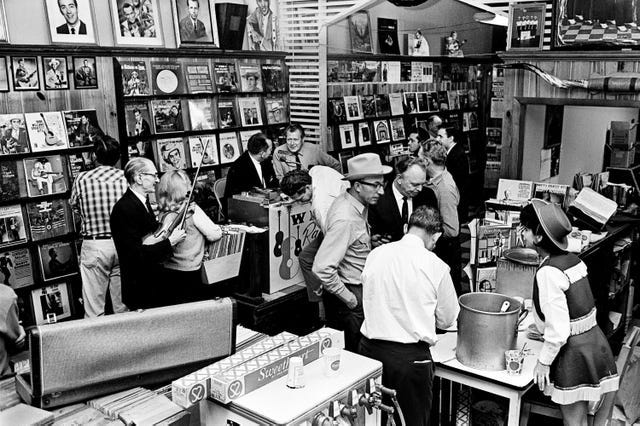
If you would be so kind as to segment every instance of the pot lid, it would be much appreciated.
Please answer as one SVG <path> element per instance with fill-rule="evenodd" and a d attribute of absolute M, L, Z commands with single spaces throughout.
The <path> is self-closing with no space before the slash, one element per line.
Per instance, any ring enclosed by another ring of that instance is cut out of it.
<path fill-rule="evenodd" d="M 533 249 L 520 247 L 507 250 L 502 255 L 507 259 L 514 262 L 527 265 L 533 265 L 537 266 L 539 264 L 539 260 L 538 253 Z"/>

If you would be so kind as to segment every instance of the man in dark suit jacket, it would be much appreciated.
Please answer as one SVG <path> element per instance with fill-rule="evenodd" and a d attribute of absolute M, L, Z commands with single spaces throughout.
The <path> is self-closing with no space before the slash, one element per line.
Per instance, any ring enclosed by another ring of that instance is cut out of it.
<path fill-rule="evenodd" d="M 167 305 L 171 303 L 170 290 L 163 285 L 161 278 L 161 261 L 171 254 L 173 246 L 184 240 L 186 235 L 184 230 L 176 229 L 169 236 L 153 244 L 143 244 L 144 237 L 156 231 L 159 225 L 148 201 L 148 194 L 154 192 L 158 177 L 155 165 L 147 158 L 137 157 L 129 161 L 125 167 L 124 171 L 129 187 L 123 196 L 114 205 L 110 218 L 111 232 L 118 256 L 121 270 L 121 281 L 122 301 L 131 310 Z"/>
<path fill-rule="evenodd" d="M 460 131 L 454 128 L 439 128 L 437 138 L 447 151 L 446 163 L 445 164 L 446 168 L 452 176 L 460 195 L 460 202 L 458 206 L 458 213 L 460 224 L 464 223 L 468 218 L 468 199 L 469 171 L 469 164 L 467 156 L 461 142 L 462 140 Z"/>
<path fill-rule="evenodd" d="M 422 159 L 411 157 L 399 162 L 396 167 L 396 177 L 385 188 L 384 194 L 379 198 L 378 203 L 369 207 L 368 219 L 371 229 L 371 240 L 374 247 L 388 242 L 400 240 L 404 236 L 409 217 L 414 210 L 421 206 L 437 207 L 437 200 L 432 190 L 424 186 L 427 180 L 426 167 Z M 403 207 L 406 198 L 407 207 L 406 216 L 403 221 Z"/>
<path fill-rule="evenodd" d="M 73 34 L 86 35 L 87 31 L 86 24 L 79 19 L 77 8 L 77 0 L 58 0 L 58 5 L 60 12 L 66 20 L 66 23 L 59 26 L 55 29 L 57 34 Z"/>
<path fill-rule="evenodd" d="M 251 190 L 255 187 L 262 188 L 272 188 L 277 187 L 278 183 L 272 165 L 271 161 L 267 161 L 270 157 L 272 149 L 272 142 L 262 133 L 256 133 L 248 140 L 247 149 L 231 166 L 227 175 L 227 181 L 225 189 L 225 198 L 231 197 L 232 195 Z"/>

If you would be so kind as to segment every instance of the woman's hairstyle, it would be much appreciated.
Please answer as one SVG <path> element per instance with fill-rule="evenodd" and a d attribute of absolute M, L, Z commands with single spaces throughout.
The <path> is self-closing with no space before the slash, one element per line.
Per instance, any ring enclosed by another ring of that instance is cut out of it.
<path fill-rule="evenodd" d="M 187 173 L 183 170 L 171 170 L 162 175 L 156 189 L 156 194 L 158 202 L 159 210 L 163 212 L 177 210 L 186 197 L 191 188 L 191 183 Z"/>
<path fill-rule="evenodd" d="M 559 254 L 564 252 L 551 241 L 544 231 L 534 209 L 533 204 L 530 203 L 523 208 L 520 214 L 520 223 L 522 226 L 532 230 L 533 234 L 537 236 L 541 236 L 542 240 L 537 245 L 551 254 Z"/>

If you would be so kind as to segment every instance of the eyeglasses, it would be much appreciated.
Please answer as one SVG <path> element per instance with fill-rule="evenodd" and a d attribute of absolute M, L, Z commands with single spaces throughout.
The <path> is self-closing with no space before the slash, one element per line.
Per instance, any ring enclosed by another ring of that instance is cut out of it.
<path fill-rule="evenodd" d="M 141 175 L 145 175 L 153 177 L 155 179 L 159 178 L 158 177 L 158 173 L 142 172 L 140 172 Z"/>
<path fill-rule="evenodd" d="M 384 187 L 384 183 L 379 182 L 375 182 L 357 181 L 360 183 L 368 186 L 373 187 L 377 190 L 382 188 Z"/>

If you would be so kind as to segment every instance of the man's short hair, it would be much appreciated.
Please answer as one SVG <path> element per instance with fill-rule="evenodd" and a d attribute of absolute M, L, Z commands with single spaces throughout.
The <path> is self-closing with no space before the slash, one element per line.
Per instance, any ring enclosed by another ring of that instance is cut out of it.
<path fill-rule="evenodd" d="M 426 165 L 422 159 L 415 157 L 409 157 L 399 161 L 396 165 L 396 171 L 397 177 L 403 173 L 407 170 L 412 166 L 417 166 L 421 168 L 426 172 Z"/>
<path fill-rule="evenodd" d="M 124 171 L 125 178 L 126 178 L 128 183 L 131 184 L 135 183 L 135 177 L 144 170 L 148 167 L 154 167 L 153 163 L 150 159 L 142 157 L 135 157 L 130 159 L 125 166 Z"/>
<path fill-rule="evenodd" d="M 288 196 L 291 197 L 295 195 L 308 185 L 312 184 L 312 179 L 308 171 L 304 170 L 291 170 L 284 175 L 280 183 L 281 191 Z"/>
<path fill-rule="evenodd" d="M 73 2 L 76 8 L 78 7 L 77 2 L 77 0 L 73 0 Z M 59 7 L 60 7 L 59 0 L 57 2 Z"/>
<path fill-rule="evenodd" d="M 198 5 L 199 8 L 199 0 L 186 0 L 187 7 L 188 7 L 190 2 L 196 2 Z"/>
<path fill-rule="evenodd" d="M 428 132 L 425 128 L 418 126 L 413 125 L 409 130 L 408 134 L 410 135 L 414 133 L 418 134 L 418 141 L 420 142 L 428 139 L 430 136 Z"/>
<path fill-rule="evenodd" d="M 286 127 L 285 131 L 285 135 L 289 133 L 298 132 L 300 132 L 301 139 L 305 137 L 305 131 L 303 127 L 300 124 L 296 123 L 291 123 Z"/>
<path fill-rule="evenodd" d="M 447 154 L 446 148 L 442 144 L 438 143 L 433 143 L 428 145 L 428 149 L 424 153 L 425 157 L 426 157 L 437 166 L 445 166 Z"/>
<path fill-rule="evenodd" d="M 409 228 L 416 227 L 422 229 L 432 235 L 439 232 L 443 232 L 442 220 L 438 210 L 432 207 L 425 206 L 421 206 L 414 210 L 409 219 L 408 226 Z"/>
<path fill-rule="evenodd" d="M 427 120 L 427 125 L 429 126 L 437 120 L 441 123 L 437 125 L 440 126 L 441 126 L 443 122 L 441 118 L 437 115 L 431 115 Z"/>
<path fill-rule="evenodd" d="M 96 134 L 93 138 L 93 146 L 97 161 L 101 164 L 109 166 L 115 166 L 120 157 L 119 148 L 120 150 L 119 142 L 113 138 L 107 135 L 102 136 Z"/>
<path fill-rule="evenodd" d="M 453 137 L 453 140 L 457 143 L 463 142 L 462 141 L 462 132 L 456 128 L 454 127 L 447 127 L 445 128 L 444 128 L 447 133 L 448 138 L 449 137 Z"/>
<path fill-rule="evenodd" d="M 268 141 L 266 135 L 260 132 L 251 136 L 247 144 L 247 149 L 249 153 L 255 155 L 269 148 Z"/>

